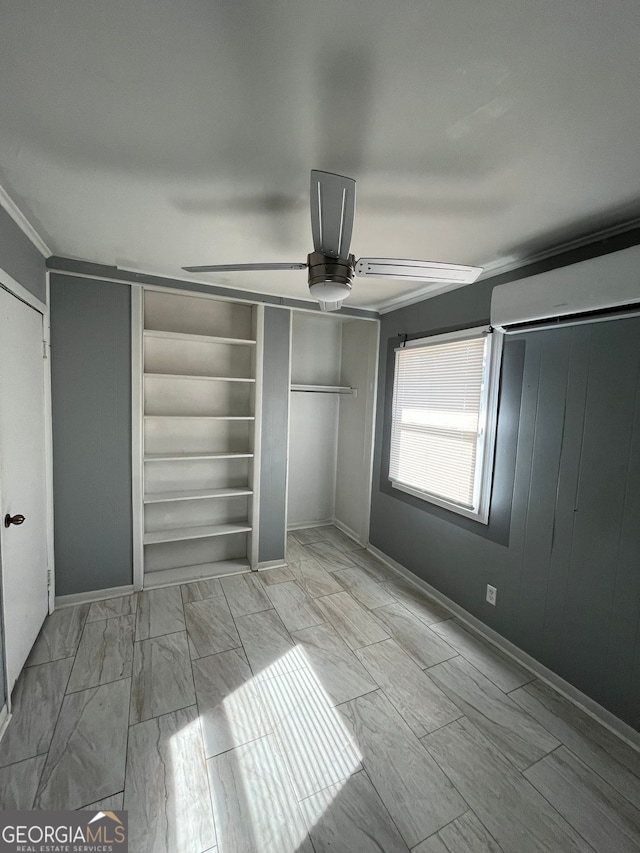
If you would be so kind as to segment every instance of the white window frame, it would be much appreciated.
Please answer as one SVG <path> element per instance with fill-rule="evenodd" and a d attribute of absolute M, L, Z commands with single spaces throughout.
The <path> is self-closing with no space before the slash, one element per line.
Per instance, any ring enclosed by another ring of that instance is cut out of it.
<path fill-rule="evenodd" d="M 488 326 L 483 326 L 408 341 L 402 347 L 396 347 L 394 361 L 394 381 L 392 411 L 392 434 L 395 414 L 395 369 L 398 352 L 408 348 L 424 348 L 457 340 L 485 337 L 488 339 L 488 350 L 484 375 L 485 379 L 482 392 L 479 421 L 480 425 L 476 459 L 474 493 L 476 497 L 476 505 L 470 508 L 395 480 L 389 476 L 392 487 L 418 498 L 484 524 L 488 524 L 489 516 L 495 452 L 500 372 L 504 335 Z"/>

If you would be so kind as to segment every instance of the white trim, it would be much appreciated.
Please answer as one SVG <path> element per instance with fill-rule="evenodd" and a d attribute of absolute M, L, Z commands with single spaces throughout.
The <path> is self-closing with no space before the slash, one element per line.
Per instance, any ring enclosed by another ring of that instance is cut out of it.
<path fill-rule="evenodd" d="M 10 722 L 12 716 L 9 711 L 10 701 L 10 697 L 7 697 L 6 703 L 0 710 L 0 742 L 1 742 Z"/>
<path fill-rule="evenodd" d="M 43 342 L 45 355 L 44 362 L 44 406 L 45 428 L 44 446 L 45 452 L 46 496 L 47 556 L 49 614 L 55 609 L 55 558 L 54 535 L 54 502 L 53 479 L 53 439 L 52 416 L 51 334 L 50 323 L 50 284 L 48 271 L 45 275 L 46 299 L 46 312 L 43 316 Z"/>
<path fill-rule="evenodd" d="M 291 388 L 292 366 L 293 328 L 293 312 L 289 309 L 289 346 L 288 357 L 287 396 L 287 421 L 285 455 L 286 464 L 285 477 L 285 498 L 283 534 L 284 538 L 283 549 L 283 553 L 286 560 L 287 550 L 287 540 L 289 528 L 288 522 L 289 508 L 289 482 L 290 452 L 291 412 Z"/>
<path fill-rule="evenodd" d="M 75 606 L 79 604 L 92 603 L 124 596 L 129 595 L 137 591 L 132 584 L 119 587 L 108 588 L 100 590 L 89 591 L 61 596 L 56 596 L 55 601 L 55 608 L 61 608 Z"/>
<path fill-rule="evenodd" d="M 364 542 L 367 542 L 366 537 L 361 541 L 360 535 L 355 531 L 342 522 L 337 518 L 334 517 L 333 521 L 333 525 L 350 538 L 356 543 L 364 547 Z"/>
<path fill-rule="evenodd" d="M 44 316 L 48 313 L 48 309 L 47 304 L 34 295 L 11 276 L 4 269 L 0 268 L 0 285 L 9 292 Z"/>
<path fill-rule="evenodd" d="M 251 488 L 253 493 L 250 499 L 251 509 L 249 521 L 252 528 L 249 538 L 250 544 L 250 552 L 247 556 L 252 570 L 257 570 L 259 553 L 260 492 L 261 468 L 262 422 L 264 346 L 264 305 L 259 304 L 254 307 L 254 335 L 256 343 L 254 351 L 254 412 L 253 435 L 253 458 L 251 462 L 252 474 Z"/>
<path fill-rule="evenodd" d="M 10 217 L 35 247 L 45 258 L 49 257 L 53 254 L 43 239 L 4 188 L 0 184 L 0 204 L 5 210 Z"/>
<path fill-rule="evenodd" d="M 395 297 L 380 303 L 374 308 L 368 308 L 363 310 L 376 310 L 381 314 L 385 314 L 416 303 L 424 301 L 428 299 L 459 288 L 465 286 L 473 286 L 463 282 L 458 282 L 454 283 L 444 283 L 439 286 L 428 285 L 418 290 L 413 290 L 409 293 Z"/>
<path fill-rule="evenodd" d="M 308 521 L 298 522 L 288 526 L 286 530 L 293 531 L 303 529 L 320 527 L 334 525 L 334 518 L 327 519 L 318 521 Z"/>
<path fill-rule="evenodd" d="M 580 238 L 560 244 L 551 249 L 522 258 L 506 258 L 486 265 L 480 276 L 474 284 L 479 284 L 484 281 L 513 271 L 522 270 L 532 265 L 558 256 L 567 252 L 573 251 L 591 244 L 623 234 L 640 226 L 640 219 L 634 219 L 624 224 L 601 230 Z M 376 310 L 381 314 L 385 314 L 441 294 L 446 291 L 440 289 L 427 292 L 423 289 L 382 302 L 377 306 L 366 310 Z"/>
<path fill-rule="evenodd" d="M 248 562 L 243 559 L 238 559 L 171 569 L 147 572 L 145 576 L 145 590 L 171 586 L 177 586 L 199 581 L 250 573 L 251 569 Z"/>
<path fill-rule="evenodd" d="M 409 349 L 425 349 L 458 340 L 477 340 L 484 339 L 485 365 L 483 373 L 483 384 L 478 421 L 477 452 L 474 474 L 473 505 L 467 506 L 395 479 L 389 474 L 389 481 L 393 488 L 440 507 L 486 525 L 489 521 L 498 411 L 498 399 L 500 383 L 500 371 L 504 336 L 488 326 L 457 330 L 450 333 L 432 335 L 412 340 L 395 349 L 394 381 L 393 396 L 395 409 L 395 383 L 398 367 L 398 355 Z M 392 443 L 395 422 L 392 411 Z"/>
<path fill-rule="evenodd" d="M 326 314 L 310 306 L 317 306 L 318 302 L 314 300 L 303 300 L 297 296 L 284 296 L 280 293 L 268 292 L 244 291 L 252 295 L 247 297 L 205 292 L 152 284 L 142 281 L 134 282 L 114 276 L 102 275 L 55 268 L 49 271 L 53 274 L 133 286 L 137 285 L 145 288 L 173 294 L 188 295 L 238 303 L 262 304 L 266 307 L 281 308 L 292 311 L 300 311 L 317 315 L 324 316 Z M 191 284 L 208 287 L 217 287 L 231 292 L 243 289 L 211 282 L 197 281 L 190 279 L 177 279 L 173 276 L 116 268 L 120 271 L 146 277 L 161 278 L 170 281 L 178 281 L 187 286 Z M 357 319 L 373 322 L 380 322 L 379 317 L 342 314 L 338 311 L 331 316 L 346 321 Z M 302 301 L 309 302 L 310 308 L 267 301 L 264 301 L 269 298 L 281 300 Z M 352 306 L 353 311 L 362 311 L 372 313 L 377 313 L 376 307 Z"/>
<path fill-rule="evenodd" d="M 363 543 L 367 543 L 369 539 L 371 516 L 371 509 L 373 486 L 373 478 L 374 456 L 377 414 L 380 352 L 381 325 L 378 321 L 377 328 L 373 375 L 372 380 L 372 393 L 371 408 L 369 413 L 371 417 L 371 429 L 369 447 L 369 457 L 366 500 L 368 511 L 365 515 L 365 523 L 361 534 Z M 369 397 L 369 392 L 367 389 L 367 394 Z"/>
<path fill-rule="evenodd" d="M 438 590 L 377 548 L 369 544 L 366 549 L 373 555 L 419 590 L 424 592 L 443 606 L 475 633 L 555 690 L 632 747 L 640 752 L 640 733 L 565 680 L 495 631 Z"/>
<path fill-rule="evenodd" d="M 257 565 L 257 571 L 267 571 L 271 569 L 284 567 L 288 565 L 285 559 L 277 559 L 275 560 L 260 562 Z"/>
<path fill-rule="evenodd" d="M 137 590 L 142 589 L 144 573 L 144 509 L 143 500 L 144 478 L 143 421 L 144 416 L 143 371 L 143 310 L 143 287 L 139 285 L 131 285 L 131 381 L 132 403 L 131 415 L 132 437 L 131 451 L 132 457 L 132 533 L 133 539 L 132 570 L 133 587 Z"/>

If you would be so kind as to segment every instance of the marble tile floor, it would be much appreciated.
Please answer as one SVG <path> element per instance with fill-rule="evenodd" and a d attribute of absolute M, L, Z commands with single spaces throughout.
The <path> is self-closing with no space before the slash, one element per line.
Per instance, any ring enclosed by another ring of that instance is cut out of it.
<path fill-rule="evenodd" d="M 332 526 L 292 532 L 288 567 L 239 577 L 193 583 L 60 610 L 48 618 L 13 694 L 13 717 L 0 745 L 0 809 L 127 808 L 132 853 L 513 853 L 640 851 L 640 753 L 484 641 Z"/>

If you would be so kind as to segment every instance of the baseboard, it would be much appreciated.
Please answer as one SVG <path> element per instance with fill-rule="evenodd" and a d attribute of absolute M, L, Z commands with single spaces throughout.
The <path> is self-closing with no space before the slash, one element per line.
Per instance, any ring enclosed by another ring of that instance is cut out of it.
<path fill-rule="evenodd" d="M 342 522 L 338 519 L 334 517 L 333 523 L 337 528 L 348 536 L 352 539 L 357 543 L 364 546 L 362 542 L 358 533 Z"/>
<path fill-rule="evenodd" d="M 91 603 L 107 599 L 124 596 L 132 593 L 136 590 L 133 585 L 128 585 L 124 586 L 91 591 L 55 597 L 55 609 L 86 603 Z"/>
<path fill-rule="evenodd" d="M 377 548 L 369 544 L 365 547 L 374 556 L 418 589 L 424 592 L 446 608 L 470 629 L 551 687 L 586 713 L 619 737 L 636 750 L 640 751 L 640 733 L 565 680 L 485 624 L 438 590 Z"/>
<path fill-rule="evenodd" d="M 324 526 L 328 526 L 333 524 L 333 519 L 327 519 L 320 521 L 312 521 L 298 522 L 291 524 L 287 524 L 287 530 L 292 531 L 300 529 L 312 528 Z"/>
<path fill-rule="evenodd" d="M 287 564 L 284 558 L 283 559 L 275 560 L 270 561 L 258 562 L 257 566 L 257 570 L 260 571 L 267 570 L 275 568 L 285 567 Z"/>

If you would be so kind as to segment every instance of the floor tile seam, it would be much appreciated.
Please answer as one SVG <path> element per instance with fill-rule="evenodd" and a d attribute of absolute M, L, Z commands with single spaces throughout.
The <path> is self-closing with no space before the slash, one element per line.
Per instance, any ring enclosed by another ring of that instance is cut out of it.
<path fill-rule="evenodd" d="M 194 686 L 195 705 L 197 716 L 198 729 L 203 762 L 203 769 L 206 779 L 207 789 L 209 797 L 208 801 L 215 835 L 215 849 L 218 849 L 218 829 L 215 818 L 214 799 L 214 793 L 212 789 L 205 744 L 203 728 L 203 723 L 201 705 L 195 685 L 195 675 L 193 671 L 193 660 L 190 660 L 191 669 Z"/>
<path fill-rule="evenodd" d="M 63 706 L 67 693 L 70 678 L 75 664 L 79 642 L 73 657 L 73 663 L 69 669 L 69 673 L 67 677 L 56 717 L 56 719 L 48 745 L 46 753 L 46 757 L 39 775 L 38 784 L 34 796 L 34 804 L 37 801 L 43 778 L 44 770 L 49 761 L 51 745 L 52 744 L 59 724 Z M 65 658 L 62 660 L 67 660 L 70 658 Z M 87 607 L 87 616 L 89 609 Z"/>
<path fill-rule="evenodd" d="M 366 778 L 377 795 L 390 823 L 396 830 L 400 839 L 403 841 L 408 850 L 410 850 L 409 846 L 406 842 L 396 822 L 392 816 L 380 793 L 376 787 L 368 771 L 364 762 L 364 757 L 362 757 L 360 762 L 361 766 L 361 770 L 357 771 L 363 773 Z M 351 775 L 358 775 L 356 773 Z M 356 851 L 352 852 L 356 853 Z"/>
<path fill-rule="evenodd" d="M 575 833 L 575 835 L 585 842 L 589 851 L 596 851 L 589 839 L 585 837 L 569 818 L 564 816 L 555 805 L 549 799 L 524 773 L 530 769 L 530 766 L 523 771 L 521 770 L 520 775 L 525 783 L 529 785 L 547 804 L 555 813 L 558 817 L 560 822 L 565 824 L 571 830 Z M 543 761 L 550 753 L 538 760 Z M 533 766 L 539 762 L 534 762 Z"/>
<path fill-rule="evenodd" d="M 297 793 L 295 781 L 290 770 L 279 739 L 275 731 L 265 737 L 270 737 L 270 743 L 277 754 L 280 770 L 284 773 L 289 784 L 292 800 L 295 804 L 301 823 L 306 829 L 306 835 L 313 849 L 315 849 L 310 837 L 310 834 L 301 804 L 301 801 Z"/>
<path fill-rule="evenodd" d="M 531 679 L 524 682 L 506 691 L 489 675 L 478 667 L 478 665 L 466 655 L 464 651 L 457 650 L 457 654 L 461 657 L 478 672 L 486 678 L 502 693 L 508 697 L 510 693 L 527 685 L 536 679 L 535 675 L 532 675 Z M 452 645 L 450 641 L 439 635 L 437 631 L 433 631 L 441 640 L 447 643 L 451 648 L 455 649 L 456 647 Z M 494 650 L 490 649 L 488 650 L 491 652 Z"/>
<path fill-rule="evenodd" d="M 134 723 L 130 723 L 128 727 L 129 730 L 142 725 L 147 724 L 152 720 L 158 720 L 163 717 L 167 717 L 173 714 L 193 708 L 197 708 L 197 703 L 193 703 L 179 708 L 173 709 L 169 711 L 165 711 L 161 714 L 157 714 Z"/>
<path fill-rule="evenodd" d="M 419 845 L 423 844 L 426 840 L 431 839 L 439 835 L 445 829 L 471 812 L 473 814 L 473 810 L 469 807 L 463 814 L 456 816 L 458 817 L 453 818 L 434 832 L 417 842 L 411 849 L 413 852 Z M 465 803 L 467 802 L 462 798 Z"/>
<path fill-rule="evenodd" d="M 514 772 L 522 774 L 524 768 L 521 767 L 516 764 L 516 759 L 506 753 L 503 747 L 495 743 L 493 738 L 480 729 L 476 722 L 472 720 L 468 713 L 461 708 L 444 686 L 436 682 L 436 686 L 440 688 L 445 695 L 458 709 L 462 711 L 462 717 L 458 717 L 458 722 L 465 716 L 473 726 L 474 726 L 507 763 Z M 497 721 L 490 717 L 470 702 L 468 703 L 478 715 L 492 725 L 497 726 L 502 730 L 502 725 Z M 558 743 L 548 752 L 552 752 L 562 745 L 560 741 L 544 728 L 545 733 Z M 535 760 L 533 764 L 550 753 L 546 752 Z M 526 740 L 526 744 L 534 748 L 530 742 Z"/>
<path fill-rule="evenodd" d="M 107 616 L 92 620 L 87 620 L 84 625 L 80 641 L 80 643 L 87 627 L 91 625 L 96 625 L 103 622 L 107 622 L 125 619 L 133 619 L 134 623 L 134 634 L 135 632 L 135 627 L 136 613 L 121 614 L 113 616 Z"/>
<path fill-rule="evenodd" d="M 128 722 L 128 726 L 135 725 L 141 722 L 161 716 L 165 713 L 172 713 L 173 711 L 182 710 L 182 708 L 172 709 L 172 711 L 168 711 L 161 714 L 155 714 L 139 720 L 135 723 L 130 722 L 132 721 L 133 697 L 134 693 L 133 686 L 136 678 L 135 661 L 135 647 L 136 643 L 134 641 L 134 657 L 132 661 L 131 687 L 130 692 Z M 136 642 L 140 644 L 144 642 L 150 642 L 168 636 L 173 636 L 177 634 L 185 634 L 186 639 L 190 666 L 191 664 L 189 638 L 185 625 L 185 630 L 161 635 Z M 195 684 L 193 678 L 193 672 L 192 667 L 190 669 L 192 677 L 193 691 L 194 698 L 196 698 Z M 192 705 L 182 706 L 189 707 Z"/>
<path fill-rule="evenodd" d="M 193 662 L 201 660 L 219 655 L 224 654 L 228 652 L 242 650 L 246 655 L 246 652 L 241 644 L 233 647 L 216 652 L 212 652 L 208 654 L 204 655 L 191 656 L 192 646 L 192 642 L 193 641 L 189 642 L 190 660 L 193 666 Z M 190 641 L 190 638 L 187 631 L 187 634 Z"/>
<path fill-rule="evenodd" d="M 573 727 L 572 723 L 569 722 L 559 715 L 545 706 L 543 706 L 548 713 L 559 720 L 561 724 L 571 728 L 578 737 L 585 740 L 592 747 L 599 751 L 603 751 L 608 760 L 612 761 L 615 765 L 631 775 L 640 782 L 640 776 L 624 764 L 614 757 L 601 745 L 588 734 L 586 734 Z M 568 750 L 595 774 L 599 776 L 602 780 L 613 787 L 610 782 L 601 775 L 599 771 L 577 754 L 574 749 L 559 736 L 550 731 L 538 717 L 533 717 L 536 721 Z M 604 731 L 612 735 L 618 740 L 617 735 L 606 728 L 602 727 Z M 640 802 L 634 803 L 629 800 L 634 807 L 640 810 Z M 535 677 L 532 681 L 521 686 L 523 688 L 537 680 Z M 508 695 L 522 688 L 516 686 Z M 598 726 L 600 725 L 597 720 L 592 720 L 588 718 Z M 527 690 L 526 692 L 535 699 L 536 697 Z M 627 746 L 626 742 L 620 739 L 620 742 Z M 627 799 L 628 799 L 622 791 L 618 791 Z M 517 700 L 511 699 L 515 702 Z"/>
<path fill-rule="evenodd" d="M 517 769 L 498 747 L 491 741 L 487 737 L 484 733 L 480 732 L 481 736 L 490 744 L 491 748 L 498 752 L 500 757 L 506 761 L 513 773 L 533 791 L 540 795 L 552 809 L 559 819 L 560 823 L 563 823 L 575 832 L 578 836 L 584 840 L 589 851 L 594 851 L 588 840 L 581 835 L 578 831 L 538 789 L 524 774 L 524 770 Z M 446 769 L 439 764 L 436 757 L 428 748 L 427 743 L 423 744 L 442 771 L 447 777 L 456 790 L 458 790 L 446 772 Z M 547 757 L 551 753 L 547 753 L 531 765 L 532 766 Z M 484 827 L 489 831 L 482 820 L 481 815 L 477 814 L 476 815 Z M 474 722 L 467 717 L 465 718 L 475 727 Z M 550 752 L 552 752 L 558 749 L 560 744 Z M 467 802 L 464 796 L 463 801 Z M 527 770 L 530 768 L 524 768 Z"/>
<path fill-rule="evenodd" d="M 242 640 L 242 636 L 238 628 L 236 619 L 243 618 L 245 617 L 235 617 L 229 608 L 232 621 L 240 642 L 240 646 L 237 648 L 242 648 L 243 651 L 248 663 L 249 668 L 252 674 L 252 678 L 258 679 L 262 670 L 257 673 L 255 672 L 247 651 Z M 274 607 L 268 609 L 273 610 L 280 621 L 289 638 L 294 648 L 296 644 L 288 630 L 278 615 Z M 245 616 L 252 616 L 256 614 L 245 614 Z M 269 612 L 267 611 L 258 611 L 261 612 Z"/>
<path fill-rule="evenodd" d="M 411 852 L 416 846 L 439 832 L 442 827 L 430 835 L 410 846 L 408 842 L 393 818 L 389 809 L 385 802 L 382 794 L 377 788 L 373 779 L 368 772 L 363 758 L 363 770 L 369 779 L 372 786 L 376 792 L 383 806 L 387 812 L 393 824 L 395 825 L 400 837 Z M 454 790 L 458 795 L 462 801 L 467 807 L 467 811 L 471 809 L 465 798 L 460 793 L 453 783 L 431 755 L 424 744 L 422 744 L 420 738 L 416 738 L 423 748 L 441 771 Z M 462 816 L 458 815 L 446 824 L 447 825 Z"/>
<path fill-rule="evenodd" d="M 547 731 L 549 735 L 557 740 L 560 740 L 550 732 L 531 714 L 520 706 L 515 700 L 510 697 L 510 693 L 520 688 L 516 687 L 509 691 L 503 690 L 495 681 L 461 652 L 459 652 L 452 657 L 431 666 L 430 669 L 453 660 L 458 656 L 462 658 L 467 663 L 481 676 L 487 679 L 504 697 L 510 699 L 513 706 L 527 715 L 531 719 Z"/>
<path fill-rule="evenodd" d="M 209 756 L 206 755 L 206 749 L 204 753 L 204 759 L 206 764 L 214 760 L 219 757 L 236 751 L 236 750 L 269 736 L 271 736 L 275 733 L 271 730 L 249 738 L 241 743 L 230 746 L 215 753 Z M 202 721 L 202 716 L 198 718 Z"/>
<path fill-rule="evenodd" d="M 438 834 L 456 821 L 462 819 L 465 815 L 472 814 L 481 825 L 501 853 L 504 853 L 504 849 L 489 829 L 483 822 L 477 812 L 469 806 L 469 810 L 457 818 L 455 818 L 435 833 L 426 838 L 432 838 L 433 836 Z"/>
<path fill-rule="evenodd" d="M 0 771 L 13 767 L 26 761 L 30 761 L 36 758 L 44 756 L 46 758 L 48 752 L 40 752 L 35 755 L 24 758 L 18 759 L 17 761 L 13 761 L 6 764 L 0 764 Z"/>
<path fill-rule="evenodd" d="M 320 791 L 346 780 L 359 771 L 355 768 L 349 775 L 343 777 L 337 781 L 324 786 L 311 794 L 301 797 L 298 795 L 297 784 L 292 771 L 289 771 L 289 760 L 285 751 L 283 742 L 277 726 L 273 726 L 272 734 L 277 743 L 282 760 L 286 767 L 293 787 L 295 797 L 298 804 L 309 796 L 312 796 Z M 313 761 L 303 760 L 303 772 L 308 776 L 311 774 L 308 772 L 313 770 Z M 358 759 L 358 767 L 362 769 L 362 759 Z M 331 708 L 332 712 L 335 709 Z"/>
<path fill-rule="evenodd" d="M 246 579 L 249 578 L 254 578 L 257 580 L 260 590 L 269 603 L 271 600 L 267 593 L 266 589 L 260 577 L 260 572 L 256 569 L 240 575 Z M 268 607 L 257 610 L 253 610 L 248 613 L 238 614 L 241 615 L 252 615 L 255 613 L 259 613 L 269 609 L 273 609 L 273 602 Z M 228 605 L 231 612 L 231 605 L 227 598 Z M 224 585 L 221 583 L 222 590 L 224 594 Z"/>
<path fill-rule="evenodd" d="M 551 739 L 557 741 L 557 745 L 552 748 L 556 750 L 562 741 L 541 723 L 531 714 L 523 708 L 493 681 L 467 658 L 461 652 L 455 657 L 461 657 L 478 673 L 489 681 L 498 690 L 505 699 L 510 699 L 513 709 L 523 714 L 542 729 Z M 447 658 L 447 660 L 434 664 L 424 671 L 429 675 L 429 671 L 456 658 Z M 491 721 L 491 719 L 471 702 L 467 703 L 472 706 L 484 719 Z M 455 705 L 455 702 L 444 687 L 436 682 L 437 685 Z M 518 690 L 517 686 L 514 690 Z"/>
<path fill-rule="evenodd" d="M 637 811 L 640 819 L 640 801 L 636 802 L 632 801 L 625 793 L 614 785 L 597 770 L 589 764 L 568 745 L 557 737 L 559 741 L 559 745 L 526 768 L 522 772 L 524 775 L 536 765 L 546 759 L 561 748 L 563 748 L 580 764 L 592 775 L 596 777 L 606 786 L 610 788 L 625 800 L 631 807 Z M 607 755 L 609 759 L 622 767 L 624 767 L 611 756 Z"/>
<path fill-rule="evenodd" d="M 101 621 L 105 618 L 119 618 L 117 617 L 100 617 L 99 619 L 91 620 L 89 618 L 93 606 L 103 604 L 104 602 L 116 600 L 122 598 L 133 598 L 135 605 L 133 610 L 129 613 L 118 614 L 121 616 L 125 616 L 129 615 L 135 617 L 137 616 L 137 612 L 139 599 L 139 591 L 136 591 L 120 596 L 105 598 L 90 602 L 85 624 L 95 621 Z"/>
<path fill-rule="evenodd" d="M 443 774 L 460 798 L 466 805 L 468 810 L 474 812 L 470 804 L 466 798 L 455 784 L 453 780 L 438 760 L 436 755 L 427 746 L 426 739 L 435 733 L 451 725 L 459 724 L 462 719 L 466 719 L 464 714 L 462 717 L 455 721 L 448 723 L 419 739 L 423 747 L 431 759 Z M 460 814 L 459 816 L 453 820 L 463 817 Z"/>
<path fill-rule="evenodd" d="M 386 626 L 380 624 L 378 620 L 374 618 L 374 620 L 379 627 L 387 633 L 387 637 L 354 647 L 344 638 L 342 636 L 337 626 L 329 616 L 325 621 L 329 623 L 351 651 L 354 652 L 361 648 L 366 648 L 370 646 L 386 640 L 391 639 Z M 332 593 L 318 598 L 328 598 L 334 595 L 339 595 L 346 593 L 351 599 L 354 604 L 364 610 L 364 609 L 351 594 L 348 590 L 343 590 L 342 592 L 336 593 Z M 365 610 L 366 615 L 373 616 L 369 611 Z M 353 621 L 349 621 L 348 624 L 353 625 Z M 357 632 L 358 631 L 357 626 L 354 626 Z"/>
<path fill-rule="evenodd" d="M 378 684 L 378 688 L 384 695 L 394 709 L 402 719 L 408 728 L 418 741 L 432 733 L 442 728 L 452 722 L 459 720 L 466 715 L 463 710 L 445 694 L 446 697 L 459 712 L 459 716 L 455 720 L 451 720 L 429 731 L 422 735 L 417 734 L 401 709 L 395 703 L 385 686 L 376 681 L 375 677 L 365 665 L 367 670 L 374 682 Z"/>
<path fill-rule="evenodd" d="M 106 796 L 97 801 L 93 801 L 89 803 L 83 804 L 74 811 L 86 810 L 87 809 L 96 802 L 99 802 L 110 797 L 117 796 L 122 793 L 123 795 L 123 801 L 124 799 L 124 786 L 122 789 Z"/>
<path fill-rule="evenodd" d="M 128 675 L 123 675 L 117 678 L 114 678 L 107 681 L 102 681 L 96 684 L 91 684 L 72 690 L 68 690 L 65 694 L 65 696 L 71 696 L 89 689 L 95 689 L 129 679 L 132 681 L 133 677 L 131 673 Z"/>
<path fill-rule="evenodd" d="M 142 643 L 151 641 L 159 639 L 165 637 L 183 633 L 188 634 L 185 623 L 185 627 L 177 631 L 170 631 L 145 638 L 139 639 L 134 640 L 134 646 Z"/>

